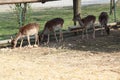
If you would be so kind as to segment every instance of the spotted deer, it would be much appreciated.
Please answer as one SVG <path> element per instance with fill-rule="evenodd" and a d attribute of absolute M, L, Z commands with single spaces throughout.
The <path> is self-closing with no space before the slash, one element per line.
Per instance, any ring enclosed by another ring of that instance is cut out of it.
<path fill-rule="evenodd" d="M 103 30 L 107 31 L 106 32 L 108 36 L 110 33 L 110 29 L 107 25 L 109 16 L 108 16 L 107 12 L 101 12 L 99 16 L 99 22 L 101 26 L 102 30 L 101 28 L 101 35 L 103 35 Z M 104 28 L 105 29 L 103 29 L 103 28 Z"/>
<path fill-rule="evenodd" d="M 54 18 L 46 22 L 43 30 L 41 34 L 42 35 L 41 38 L 41 42 L 44 38 L 44 34 L 45 35 L 49 36 L 47 38 L 47 43 L 49 43 L 50 39 L 50 32 L 53 32 L 54 34 L 54 36 L 56 40 L 57 43 L 58 41 L 56 34 L 56 31 L 59 31 L 59 41 L 60 39 L 63 40 L 63 36 L 62 29 L 64 22 L 65 21 L 61 18 Z"/>
<path fill-rule="evenodd" d="M 19 30 L 19 31 L 14 39 L 12 37 L 11 41 L 12 47 L 15 48 L 17 44 L 17 42 L 20 38 L 21 39 L 20 48 L 22 46 L 23 42 L 23 37 L 27 36 L 27 38 L 29 46 L 31 46 L 30 41 L 30 37 L 31 35 L 35 35 L 35 46 L 38 41 L 38 46 L 39 44 L 39 40 L 38 36 L 39 28 L 39 24 L 35 23 L 30 23 L 26 25 L 21 27 Z"/>
<path fill-rule="evenodd" d="M 88 38 L 88 29 L 93 28 L 93 35 L 92 35 L 94 40 L 95 36 L 95 28 L 94 24 L 96 20 L 96 17 L 93 15 L 89 15 L 83 18 L 80 17 L 80 14 L 78 14 L 78 16 L 77 14 L 73 20 L 76 21 L 78 21 L 80 26 L 82 27 L 82 40 L 84 37 L 84 32 L 86 34 L 87 40 Z"/>

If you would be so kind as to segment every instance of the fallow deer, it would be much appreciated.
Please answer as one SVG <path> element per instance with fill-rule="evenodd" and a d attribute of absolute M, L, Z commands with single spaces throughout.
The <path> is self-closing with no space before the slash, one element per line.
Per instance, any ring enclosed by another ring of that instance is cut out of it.
<path fill-rule="evenodd" d="M 73 20 L 76 21 L 78 21 L 80 26 L 82 27 L 82 40 L 84 37 L 84 32 L 86 34 L 87 40 L 88 38 L 88 29 L 93 28 L 93 35 L 92 35 L 94 39 L 95 37 L 95 28 L 94 24 L 96 20 L 96 17 L 93 15 L 89 15 L 86 17 L 82 18 L 81 19 L 80 14 L 77 14 Z"/>
<path fill-rule="evenodd" d="M 58 41 L 56 34 L 56 31 L 59 31 L 59 39 L 63 40 L 63 36 L 62 29 L 64 22 L 65 21 L 61 18 L 54 18 L 46 22 L 45 27 L 44 25 L 44 29 L 41 34 L 42 35 L 41 40 L 41 42 L 44 38 L 44 35 L 47 35 L 48 36 L 47 41 L 48 44 L 49 42 L 49 38 L 50 40 L 49 35 L 50 37 L 50 32 L 53 32 L 57 43 Z"/>
<path fill-rule="evenodd" d="M 109 16 L 108 16 L 107 12 L 101 12 L 101 14 L 99 16 L 99 22 L 102 28 L 101 31 L 101 35 L 103 35 L 103 30 L 107 31 L 106 32 L 108 36 L 110 33 L 110 29 L 107 25 Z M 103 28 L 104 28 L 105 29 L 103 29 Z"/>
<path fill-rule="evenodd" d="M 30 41 L 30 37 L 31 35 L 35 35 L 35 46 L 38 41 L 38 45 L 39 43 L 39 39 L 38 35 L 39 29 L 39 27 L 40 29 L 39 24 L 35 23 L 30 23 L 26 25 L 21 27 L 19 30 L 19 31 L 14 39 L 11 40 L 12 47 L 15 48 L 17 44 L 17 41 L 21 38 L 20 48 L 22 45 L 23 41 L 23 37 L 27 36 L 27 38 L 29 46 L 31 46 Z"/>

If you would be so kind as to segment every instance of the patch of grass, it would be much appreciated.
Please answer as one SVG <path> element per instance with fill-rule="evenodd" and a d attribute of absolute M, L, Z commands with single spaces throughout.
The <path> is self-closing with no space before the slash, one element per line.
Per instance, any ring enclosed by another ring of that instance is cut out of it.
<path fill-rule="evenodd" d="M 46 22 L 47 21 L 53 18 L 58 17 L 62 17 L 64 19 L 65 23 L 64 24 L 64 28 L 62 29 L 67 29 L 69 25 L 70 26 L 73 25 L 73 20 L 72 22 L 73 14 L 73 8 L 71 7 L 65 7 L 61 8 L 54 8 L 40 9 L 34 10 L 31 12 L 29 21 L 27 23 L 31 22 L 35 22 L 39 23 L 41 27 L 40 30 L 40 31 L 43 30 L 44 25 Z M 8 12 L 4 13 L 6 12 L 2 13 L 1 11 L 0 16 L 0 40 L 1 40 L 5 39 L 10 38 L 9 35 L 14 34 L 16 34 L 17 33 L 19 28 L 18 26 L 16 17 L 14 13 L 12 12 Z M 81 13 L 82 17 L 89 15 L 90 14 L 96 15 L 95 16 L 97 17 L 97 21 L 98 21 L 98 17 L 99 15 L 102 11 L 106 11 L 109 12 L 109 5 L 107 4 L 103 4 L 105 5 L 95 5 L 83 6 L 82 9 L 82 15 Z M 119 12 L 120 14 L 119 8 L 120 6 L 118 6 L 117 9 L 117 20 L 119 20 Z M 109 22 L 113 22 L 113 15 L 110 15 L 110 19 Z"/>
<path fill-rule="evenodd" d="M 96 4 L 98 5 L 93 5 L 83 6 L 82 9 L 82 15 L 83 17 L 88 15 L 91 14 L 96 16 L 98 21 L 98 17 L 100 13 L 104 11 L 107 12 L 108 12 L 109 16 L 109 22 L 114 22 L 114 17 L 112 13 L 110 16 L 109 12 L 110 14 L 110 8 L 109 4 Z M 118 22 L 120 19 L 119 20 L 120 13 L 120 9 L 119 11 L 120 6 L 117 6 L 116 9 L 116 14 Z"/>

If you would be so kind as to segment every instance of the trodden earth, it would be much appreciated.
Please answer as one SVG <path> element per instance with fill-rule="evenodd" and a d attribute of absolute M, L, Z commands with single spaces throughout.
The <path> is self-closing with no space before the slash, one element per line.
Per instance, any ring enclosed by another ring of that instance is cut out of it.
<path fill-rule="evenodd" d="M 13 49 L 9 48 L 1 48 L 0 51 L 0 80 L 120 80 L 120 31 L 118 30 L 112 30 L 110 35 L 109 36 L 103 35 L 101 37 L 100 33 L 97 33 L 96 38 L 97 39 L 92 39 L 89 35 L 90 40 L 81 40 L 81 35 L 74 36 L 66 38 L 63 39 L 65 40 L 61 43 L 50 42 L 49 45 L 47 45 L 41 44 L 39 47 L 35 48 L 30 48 L 24 47 L 20 49 L 19 48 Z"/>

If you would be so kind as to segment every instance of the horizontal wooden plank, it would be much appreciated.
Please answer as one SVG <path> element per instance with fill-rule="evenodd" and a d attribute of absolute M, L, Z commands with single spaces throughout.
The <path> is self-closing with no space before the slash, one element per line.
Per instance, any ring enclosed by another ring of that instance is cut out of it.
<path fill-rule="evenodd" d="M 57 0 L 0 0 L 0 4 L 9 4 L 22 3 L 26 3 L 27 1 L 27 3 L 40 2 L 45 3 L 43 2 L 54 1 L 59 1 Z"/>

